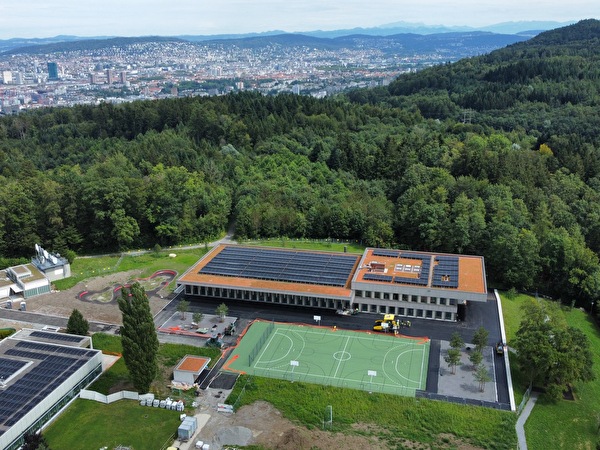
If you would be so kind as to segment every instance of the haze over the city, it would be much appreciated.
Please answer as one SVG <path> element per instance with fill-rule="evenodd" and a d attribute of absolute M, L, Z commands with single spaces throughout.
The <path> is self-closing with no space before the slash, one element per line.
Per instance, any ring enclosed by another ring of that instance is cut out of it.
<path fill-rule="evenodd" d="M 536 0 L 525 2 L 519 0 L 491 1 L 457 0 L 453 2 L 438 0 L 407 1 L 387 0 L 308 0 L 283 2 L 272 0 L 256 0 L 252 2 L 237 0 L 223 0 L 216 2 L 192 0 L 141 0 L 86 2 L 71 0 L 3 0 L 0 4 L 0 39 L 21 38 L 41 38 L 62 35 L 90 36 L 138 36 L 159 35 L 163 36 L 235 34 L 273 31 L 298 32 L 316 30 L 331 30 L 361 27 L 375 27 L 398 22 L 404 22 L 430 25 L 483 27 L 505 22 L 538 21 L 574 22 L 599 16 L 600 9 L 597 0 L 573 0 L 569 2 L 558 2 L 554 0 Z"/>

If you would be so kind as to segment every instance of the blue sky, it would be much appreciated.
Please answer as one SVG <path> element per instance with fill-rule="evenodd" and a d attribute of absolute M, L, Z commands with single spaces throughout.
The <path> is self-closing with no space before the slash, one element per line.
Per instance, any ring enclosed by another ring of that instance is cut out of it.
<path fill-rule="evenodd" d="M 569 1 L 549 0 L 478 0 L 409 0 L 159 0 L 0 0 L 0 39 L 42 37 L 50 37 L 62 34 L 84 36 L 137 36 L 156 35 L 169 36 L 186 34 L 205 35 L 258 32 L 277 30 L 291 32 L 379 26 L 400 21 L 430 25 L 467 26 L 478 27 L 500 23 L 536 20 L 564 22 L 573 22 L 588 18 L 600 18 L 600 2 L 596 0 L 573 0 Z"/>

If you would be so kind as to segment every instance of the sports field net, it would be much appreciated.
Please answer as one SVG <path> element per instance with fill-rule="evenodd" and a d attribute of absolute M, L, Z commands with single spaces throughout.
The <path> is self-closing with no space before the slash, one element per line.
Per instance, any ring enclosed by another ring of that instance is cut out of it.
<path fill-rule="evenodd" d="M 271 335 L 275 327 L 274 321 L 270 321 L 267 325 L 254 346 L 248 355 L 248 366 L 252 366 L 255 359 L 261 349 L 264 345 L 267 340 Z"/>
<path fill-rule="evenodd" d="M 391 335 L 342 330 L 304 325 L 281 324 L 270 322 L 255 322 L 248 330 L 225 364 L 225 368 L 260 376 L 327 385 L 407 396 L 415 396 L 415 391 L 425 389 L 430 340 L 422 338 L 395 337 Z"/>

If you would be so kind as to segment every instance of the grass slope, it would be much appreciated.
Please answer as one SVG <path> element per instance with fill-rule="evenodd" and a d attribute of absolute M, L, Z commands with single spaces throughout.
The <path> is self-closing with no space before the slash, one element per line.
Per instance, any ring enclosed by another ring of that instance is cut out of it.
<path fill-rule="evenodd" d="M 226 402 L 241 406 L 259 400 L 269 401 L 288 418 L 311 428 L 321 428 L 329 404 L 333 410 L 333 430 L 350 433 L 378 435 L 388 443 L 390 448 L 448 448 L 448 436 L 454 436 L 464 444 L 489 449 L 512 449 L 516 447 L 516 435 L 514 431 L 516 417 L 513 413 L 484 408 L 382 394 L 371 394 L 362 391 L 256 377 L 243 376 Z M 429 447 L 405 447 L 407 441 L 424 444 Z M 353 428 L 352 424 L 368 424 L 373 426 Z"/>
<path fill-rule="evenodd" d="M 594 363 L 595 380 L 587 383 L 579 383 L 574 386 L 575 401 L 562 400 L 556 403 L 547 402 L 542 396 L 537 402 L 525 425 L 525 429 L 528 447 L 534 449 L 590 449 L 595 448 L 599 438 L 598 429 L 598 417 L 600 409 L 600 334 L 598 327 L 587 313 L 579 309 L 573 309 L 565 307 L 563 313 L 568 324 L 580 329 L 589 337 Z M 518 295 L 510 298 L 502 295 L 502 303 L 508 343 L 513 339 L 520 323 L 521 312 L 521 306 L 532 298 L 524 295 Z M 513 361 L 511 367 L 516 391 L 523 393 L 526 387 L 524 379 L 520 374 L 517 366 Z"/>

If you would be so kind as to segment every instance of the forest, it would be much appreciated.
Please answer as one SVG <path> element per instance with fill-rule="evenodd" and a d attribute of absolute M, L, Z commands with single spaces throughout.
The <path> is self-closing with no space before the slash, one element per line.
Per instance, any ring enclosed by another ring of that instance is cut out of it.
<path fill-rule="evenodd" d="M 490 285 L 538 292 L 586 308 L 600 296 L 600 273 L 600 21 L 587 20 L 484 55 L 401 76 L 389 86 L 321 99 L 295 95 L 264 96 L 249 91 L 222 96 L 42 109 L 0 119 L 0 261 L 6 264 L 31 257 L 35 242 L 54 252 L 73 255 L 206 242 L 234 225 L 237 238 L 327 238 L 355 241 L 371 246 L 483 255 Z"/>

